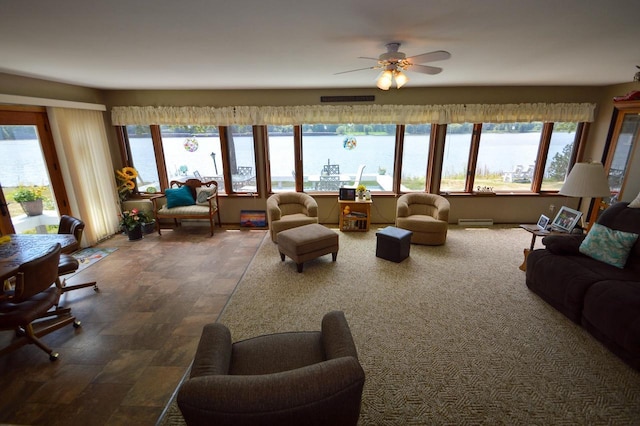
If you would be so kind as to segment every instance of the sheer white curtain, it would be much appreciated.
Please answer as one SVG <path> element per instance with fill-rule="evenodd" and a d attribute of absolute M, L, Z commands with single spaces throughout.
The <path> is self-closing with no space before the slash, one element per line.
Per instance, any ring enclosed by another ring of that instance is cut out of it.
<path fill-rule="evenodd" d="M 114 169 L 110 154 L 103 113 L 99 111 L 59 108 L 47 108 L 48 114 L 64 180 L 72 211 L 85 222 L 86 227 L 83 236 L 83 246 L 92 245 L 116 233 L 118 229 L 119 203 L 114 175 Z"/>

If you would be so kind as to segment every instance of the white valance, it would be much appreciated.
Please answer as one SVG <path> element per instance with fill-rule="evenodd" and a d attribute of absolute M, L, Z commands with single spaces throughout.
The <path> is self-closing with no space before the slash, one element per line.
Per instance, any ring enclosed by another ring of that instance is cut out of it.
<path fill-rule="evenodd" d="M 331 105 L 207 107 L 185 106 L 174 107 L 134 106 L 118 106 L 112 108 L 112 124 L 117 125 L 213 125 L 218 126 L 241 125 L 295 125 L 320 123 L 327 124 L 355 123 L 360 124 L 405 124 L 493 123 L 516 122 L 594 122 L 595 104 L 589 103 L 524 103 L 518 104 L 389 105 Z"/>

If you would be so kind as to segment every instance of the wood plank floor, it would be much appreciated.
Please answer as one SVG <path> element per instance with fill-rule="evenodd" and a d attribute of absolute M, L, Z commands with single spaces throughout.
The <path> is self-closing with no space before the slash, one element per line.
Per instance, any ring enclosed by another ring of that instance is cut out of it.
<path fill-rule="evenodd" d="M 78 329 L 68 326 L 42 338 L 61 355 L 56 362 L 50 362 L 47 355 L 34 345 L 28 345 L 0 358 L 0 424 L 59 425 L 154 425 L 192 360 L 203 325 L 215 321 L 243 274 L 266 234 L 265 230 L 217 228 L 214 237 L 209 237 L 208 227 L 192 226 L 147 235 L 142 241 L 130 242 L 122 234 L 100 243 L 100 247 L 117 247 L 118 250 L 71 278 L 69 284 L 97 280 L 101 292 L 86 288 L 69 292 L 62 296 L 61 305 L 70 307 L 83 326 Z M 0 348 L 13 338 L 13 331 L 2 331 L 0 335 Z"/>

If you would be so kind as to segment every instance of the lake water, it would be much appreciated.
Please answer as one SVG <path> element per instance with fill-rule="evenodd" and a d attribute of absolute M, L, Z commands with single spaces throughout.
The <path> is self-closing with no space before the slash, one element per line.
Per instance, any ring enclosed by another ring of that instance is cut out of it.
<path fill-rule="evenodd" d="M 351 151 L 343 148 L 344 136 L 305 136 L 303 147 L 304 175 L 320 173 L 322 167 L 329 160 L 334 164 L 340 164 L 341 172 L 354 175 L 361 163 L 366 165 L 365 174 L 376 174 L 379 167 L 385 168 L 390 175 L 394 162 L 394 136 L 357 136 L 357 147 Z M 478 166 L 497 172 L 513 171 L 517 165 L 527 166 L 535 163 L 540 135 L 533 133 L 501 134 L 485 132 L 482 137 Z M 6 187 L 25 185 L 48 185 L 49 181 L 37 140 L 4 141 L 0 142 L 0 184 Z M 178 176 L 180 166 L 188 165 L 190 175 L 196 170 L 203 176 L 212 176 L 222 173 L 222 162 L 219 139 L 215 137 L 198 137 L 198 149 L 192 153 L 184 149 L 184 138 L 164 138 L 164 145 L 167 168 L 172 175 Z M 428 145 L 428 135 L 406 135 L 405 140 L 405 155 L 403 161 L 403 173 L 404 177 L 424 175 L 426 160 L 424 156 Z M 270 136 L 271 152 L 271 176 L 292 176 L 293 150 L 293 136 Z M 144 180 L 151 181 L 157 173 L 149 139 L 131 137 L 131 145 L 137 169 Z M 453 134 L 448 136 L 444 155 L 445 163 L 462 172 L 467 163 L 469 140 L 469 134 Z M 252 137 L 234 137 L 237 165 L 253 165 L 254 158 Z M 564 146 L 573 142 L 574 133 L 555 133 L 550 147 L 549 158 L 562 151 Z M 217 173 L 211 153 L 215 153 Z M 512 148 L 515 144 L 518 148 L 516 154 Z"/>

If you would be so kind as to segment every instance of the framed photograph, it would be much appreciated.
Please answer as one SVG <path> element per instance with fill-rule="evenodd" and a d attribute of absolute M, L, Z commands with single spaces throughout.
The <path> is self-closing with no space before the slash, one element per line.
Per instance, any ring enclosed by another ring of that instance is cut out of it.
<path fill-rule="evenodd" d="M 356 196 L 356 189 L 354 188 L 341 188 L 343 187 L 339 188 L 339 200 L 351 200 L 351 201 L 355 200 Z"/>
<path fill-rule="evenodd" d="M 577 223 L 581 216 L 582 212 L 562 206 L 554 219 L 552 223 L 552 229 L 558 231 L 571 232 Z"/>
<path fill-rule="evenodd" d="M 537 227 L 541 230 L 546 230 L 550 220 L 547 216 L 543 215 L 541 215 L 537 223 Z"/>

